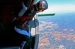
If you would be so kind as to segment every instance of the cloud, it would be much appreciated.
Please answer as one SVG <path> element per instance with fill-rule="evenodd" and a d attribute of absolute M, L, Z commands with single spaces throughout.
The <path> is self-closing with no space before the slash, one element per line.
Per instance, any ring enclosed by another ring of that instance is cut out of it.
<path fill-rule="evenodd" d="M 39 13 L 58 13 L 71 12 L 75 12 L 75 5 L 73 4 L 64 4 L 62 5 L 49 5 L 48 9 L 42 12 Z"/>

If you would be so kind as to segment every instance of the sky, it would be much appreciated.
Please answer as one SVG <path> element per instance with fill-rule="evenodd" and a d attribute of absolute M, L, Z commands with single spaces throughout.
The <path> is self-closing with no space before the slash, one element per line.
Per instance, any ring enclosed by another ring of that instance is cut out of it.
<path fill-rule="evenodd" d="M 47 0 L 48 3 L 53 5 L 54 4 L 75 4 L 75 0 Z"/>
<path fill-rule="evenodd" d="M 39 12 L 42 13 L 64 13 L 71 12 L 75 12 L 75 0 L 47 0 L 48 4 L 48 9 L 43 12 Z"/>

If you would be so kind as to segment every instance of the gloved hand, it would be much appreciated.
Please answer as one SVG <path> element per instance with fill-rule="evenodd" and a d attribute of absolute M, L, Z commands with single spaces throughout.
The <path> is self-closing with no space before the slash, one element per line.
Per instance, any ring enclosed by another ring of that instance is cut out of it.
<path fill-rule="evenodd" d="M 29 22 L 29 26 L 32 28 L 36 28 L 35 27 L 39 26 L 39 21 L 36 19 L 33 20 Z"/>

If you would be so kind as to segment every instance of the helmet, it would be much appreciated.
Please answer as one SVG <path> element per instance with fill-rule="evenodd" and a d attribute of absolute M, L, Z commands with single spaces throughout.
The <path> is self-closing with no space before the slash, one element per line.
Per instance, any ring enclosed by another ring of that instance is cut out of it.
<path fill-rule="evenodd" d="M 47 9 L 48 8 L 48 4 L 46 0 L 40 0 L 36 5 L 36 10 L 38 11 L 42 10 L 42 11 Z"/>

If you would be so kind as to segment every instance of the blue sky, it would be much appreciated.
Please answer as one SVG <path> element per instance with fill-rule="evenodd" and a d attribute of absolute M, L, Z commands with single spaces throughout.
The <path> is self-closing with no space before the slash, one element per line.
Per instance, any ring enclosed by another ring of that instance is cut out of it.
<path fill-rule="evenodd" d="M 47 0 L 48 4 L 48 9 L 43 12 L 39 12 L 42 13 L 62 13 L 71 12 L 75 12 L 75 0 Z"/>
<path fill-rule="evenodd" d="M 49 4 L 53 4 L 51 5 L 56 4 L 75 4 L 75 0 L 47 0 Z"/>

